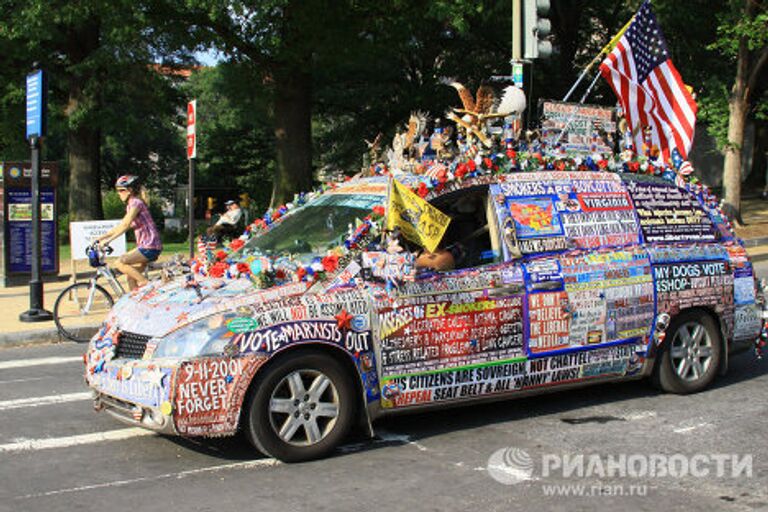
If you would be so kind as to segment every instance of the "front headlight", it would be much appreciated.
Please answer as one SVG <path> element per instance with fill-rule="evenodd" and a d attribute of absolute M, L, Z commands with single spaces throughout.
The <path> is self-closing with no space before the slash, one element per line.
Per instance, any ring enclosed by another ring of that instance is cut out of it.
<path fill-rule="evenodd" d="M 225 346 L 231 339 L 234 333 L 227 328 L 225 315 L 216 315 L 195 322 L 179 329 L 159 340 L 157 347 L 153 355 L 154 358 L 171 357 L 178 358 L 217 354 L 222 353 Z"/>

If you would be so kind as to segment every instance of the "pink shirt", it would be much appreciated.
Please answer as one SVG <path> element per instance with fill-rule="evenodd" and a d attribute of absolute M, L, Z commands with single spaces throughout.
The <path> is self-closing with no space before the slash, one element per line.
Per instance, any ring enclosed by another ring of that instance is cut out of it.
<path fill-rule="evenodd" d="M 138 214 L 132 222 L 131 227 L 134 231 L 138 248 L 147 249 L 162 249 L 162 244 L 159 233 L 149 212 L 147 205 L 140 199 L 136 197 L 131 197 L 128 202 L 126 211 L 136 207 Z"/>

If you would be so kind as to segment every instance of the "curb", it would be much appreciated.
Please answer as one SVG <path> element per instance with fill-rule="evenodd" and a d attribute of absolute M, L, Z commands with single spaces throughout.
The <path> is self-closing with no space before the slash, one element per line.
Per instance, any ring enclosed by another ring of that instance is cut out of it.
<path fill-rule="evenodd" d="M 41 329 L 4 333 L 0 333 L 0 348 L 23 347 L 21 346 L 66 343 L 76 343 L 60 335 L 57 328 L 51 328 Z M 98 329 L 98 325 L 85 327 L 88 328 Z"/>
<path fill-rule="evenodd" d="M 758 237 L 760 238 L 743 239 L 742 242 L 745 247 L 753 247 L 768 244 L 768 237 Z"/>

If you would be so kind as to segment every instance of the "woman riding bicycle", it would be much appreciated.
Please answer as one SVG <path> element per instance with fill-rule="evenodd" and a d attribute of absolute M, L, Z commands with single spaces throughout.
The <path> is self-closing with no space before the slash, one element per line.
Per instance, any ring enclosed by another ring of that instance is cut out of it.
<path fill-rule="evenodd" d="M 149 212 L 144 188 L 140 185 L 138 177 L 133 175 L 123 175 L 118 178 L 115 184 L 116 190 L 120 198 L 126 205 L 126 214 L 119 224 L 97 239 L 98 243 L 105 245 L 132 228 L 135 235 L 137 248 L 121 256 L 115 267 L 126 275 L 130 290 L 135 290 L 148 282 L 143 273 L 148 263 L 157 260 L 162 250 L 162 244 L 158 230 Z"/>

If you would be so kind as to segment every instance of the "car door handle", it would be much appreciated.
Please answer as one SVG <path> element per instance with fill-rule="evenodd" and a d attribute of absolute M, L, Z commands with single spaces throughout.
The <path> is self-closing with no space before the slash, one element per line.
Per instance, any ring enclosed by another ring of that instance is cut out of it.
<path fill-rule="evenodd" d="M 544 282 L 534 283 L 530 286 L 532 290 L 553 290 L 561 288 L 561 282 L 557 281 L 546 281 Z"/>
<path fill-rule="evenodd" d="M 489 289 L 487 295 L 490 297 L 500 297 L 518 294 L 522 292 L 523 287 L 519 285 L 515 285 L 517 286 L 499 287 Z"/>

